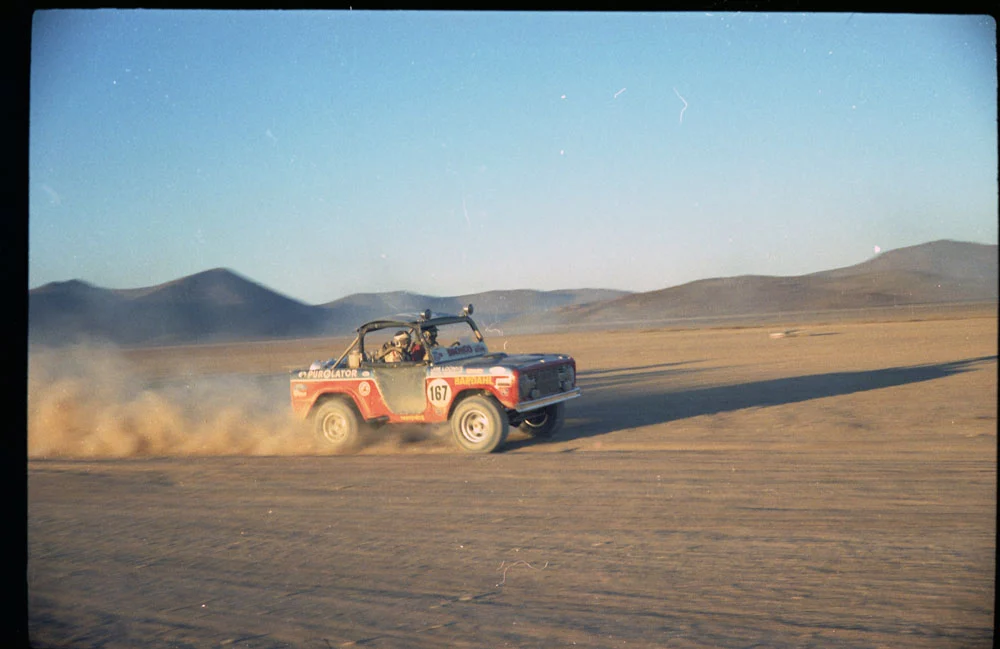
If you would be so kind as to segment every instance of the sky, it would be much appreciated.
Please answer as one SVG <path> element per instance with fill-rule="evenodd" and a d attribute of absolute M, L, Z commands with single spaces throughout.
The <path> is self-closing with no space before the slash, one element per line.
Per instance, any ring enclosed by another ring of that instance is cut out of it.
<path fill-rule="evenodd" d="M 53 10 L 36 12 L 32 26 L 29 151 L 29 288 L 75 278 L 108 288 L 146 287 L 221 266 L 310 305 L 358 293 L 400 290 L 449 297 L 493 289 L 609 288 L 646 292 L 709 277 L 803 274 L 860 263 L 881 251 L 942 239 L 998 243 L 996 21 L 986 16 L 746 13 L 487 13 L 472 12 Z"/>

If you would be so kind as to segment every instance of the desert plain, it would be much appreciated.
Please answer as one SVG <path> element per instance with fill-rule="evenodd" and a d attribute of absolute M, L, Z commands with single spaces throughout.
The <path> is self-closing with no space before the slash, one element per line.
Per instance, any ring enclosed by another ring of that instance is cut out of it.
<path fill-rule="evenodd" d="M 997 314 L 994 306 L 882 320 L 815 318 L 803 324 L 631 329 L 519 336 L 488 331 L 491 350 L 564 352 L 576 357 L 582 397 L 567 404 L 567 424 L 553 440 L 535 440 L 515 430 L 499 454 L 461 454 L 440 429 L 381 430 L 355 455 L 331 455 L 288 416 L 287 371 L 340 353 L 346 341 L 322 339 L 139 349 L 31 350 L 29 361 L 28 422 L 28 626 L 33 647 L 475 647 L 720 647 L 971 648 L 992 646 L 994 633 L 997 469 Z"/>

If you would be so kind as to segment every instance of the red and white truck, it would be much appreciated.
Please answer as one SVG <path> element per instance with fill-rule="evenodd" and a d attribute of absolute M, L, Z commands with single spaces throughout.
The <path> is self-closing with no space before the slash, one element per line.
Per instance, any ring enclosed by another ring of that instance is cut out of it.
<path fill-rule="evenodd" d="M 449 422 L 455 442 L 465 451 L 488 454 L 503 444 L 512 425 L 540 437 L 551 437 L 564 423 L 564 402 L 579 396 L 574 358 L 561 354 L 510 354 L 489 351 L 482 334 L 471 316 L 474 308 L 470 304 L 458 315 L 435 314 L 429 311 L 368 322 L 357 329 L 357 336 L 339 358 L 291 372 L 291 406 L 297 417 L 310 420 L 315 431 L 325 443 L 339 450 L 348 450 L 358 443 L 363 430 L 390 424 L 434 424 Z"/>

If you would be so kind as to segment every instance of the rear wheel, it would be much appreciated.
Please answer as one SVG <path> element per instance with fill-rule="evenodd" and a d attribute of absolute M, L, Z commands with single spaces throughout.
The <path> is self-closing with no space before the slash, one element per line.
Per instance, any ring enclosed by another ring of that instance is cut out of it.
<path fill-rule="evenodd" d="M 476 453 L 490 453 L 503 443 L 509 430 L 509 424 L 505 413 L 493 399 L 481 396 L 473 396 L 463 400 L 455 409 L 450 419 L 453 436 L 457 444 L 464 450 Z"/>
<path fill-rule="evenodd" d="M 519 428 L 535 437 L 542 438 L 549 438 L 555 435 L 561 428 L 563 424 L 565 416 L 563 403 L 559 403 L 530 412 L 524 419 Z"/>
<path fill-rule="evenodd" d="M 351 406 L 339 399 L 325 401 L 316 411 L 314 417 L 314 429 L 320 441 L 325 448 L 340 451 L 352 450 L 359 444 L 361 423 L 357 414 Z"/>

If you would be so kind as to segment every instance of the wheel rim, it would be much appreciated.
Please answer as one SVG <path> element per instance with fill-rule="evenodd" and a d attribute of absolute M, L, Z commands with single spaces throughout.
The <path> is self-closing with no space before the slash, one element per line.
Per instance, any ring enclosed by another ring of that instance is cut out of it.
<path fill-rule="evenodd" d="M 340 444 L 348 437 L 349 425 L 346 419 L 343 415 L 336 413 L 330 413 L 325 416 L 322 423 L 322 434 L 325 439 L 332 444 Z"/>
<path fill-rule="evenodd" d="M 477 444 L 482 442 L 489 437 L 490 429 L 490 422 L 486 414 L 478 410 L 472 410 L 462 415 L 459 422 L 459 431 L 463 438 L 472 443 Z"/>
<path fill-rule="evenodd" d="M 544 426 L 548 419 L 548 413 L 544 411 L 540 413 L 530 417 L 525 418 L 523 421 L 528 427 L 535 428 L 540 428 Z"/>

